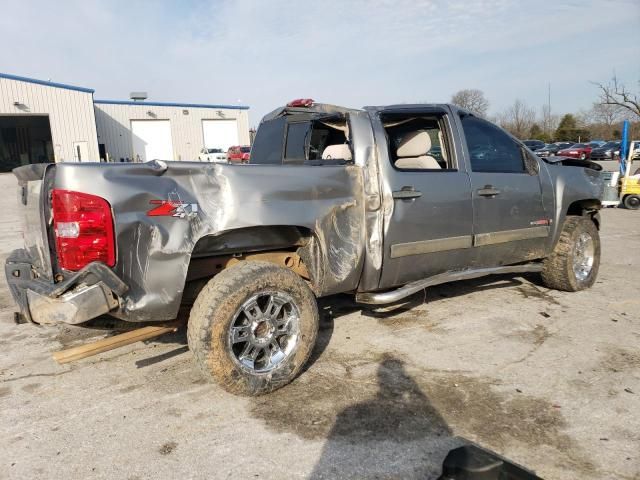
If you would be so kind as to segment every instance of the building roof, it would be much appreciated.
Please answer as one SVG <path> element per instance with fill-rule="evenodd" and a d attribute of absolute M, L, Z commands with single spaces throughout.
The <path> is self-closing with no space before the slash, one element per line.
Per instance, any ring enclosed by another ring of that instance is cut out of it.
<path fill-rule="evenodd" d="M 193 108 L 228 109 L 241 110 L 248 110 L 250 106 L 238 105 L 210 104 L 198 104 L 184 103 L 162 102 L 134 101 L 123 100 L 94 100 L 94 103 L 99 104 L 129 105 L 142 106 L 172 107 Z M 0 72 L 0 78 L 2 78 L 30 83 L 52 87 L 77 91 L 94 94 L 95 90 L 89 88 L 65 84 L 25 77 L 3 73 Z"/>
<path fill-rule="evenodd" d="M 136 106 L 147 106 L 170 107 L 195 108 L 227 109 L 242 110 L 248 110 L 250 106 L 238 105 L 210 104 L 173 103 L 171 102 L 160 102 L 138 101 L 116 100 L 111 100 L 97 99 L 93 101 L 96 104 L 129 105 Z"/>
<path fill-rule="evenodd" d="M 2 78 L 19 81 L 41 85 L 57 88 L 60 88 L 94 94 L 95 90 L 83 87 L 65 84 L 42 80 L 14 75 L 3 73 L 0 72 L 0 78 Z"/>

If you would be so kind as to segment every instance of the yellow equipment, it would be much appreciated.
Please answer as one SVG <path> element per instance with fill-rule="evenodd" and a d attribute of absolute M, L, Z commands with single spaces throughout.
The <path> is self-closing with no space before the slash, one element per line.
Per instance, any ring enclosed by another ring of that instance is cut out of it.
<path fill-rule="evenodd" d="M 640 209 L 640 172 L 637 174 L 631 175 L 633 160 L 639 160 L 636 150 L 637 146 L 640 142 L 632 141 L 629 147 L 625 173 L 621 180 L 620 193 L 620 198 L 625 208 L 633 210 Z"/>

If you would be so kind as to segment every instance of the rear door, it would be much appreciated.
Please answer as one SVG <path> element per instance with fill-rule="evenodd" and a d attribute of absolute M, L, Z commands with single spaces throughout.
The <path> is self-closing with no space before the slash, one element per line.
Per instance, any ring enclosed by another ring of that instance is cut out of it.
<path fill-rule="evenodd" d="M 472 254 L 472 198 L 469 178 L 461 154 L 461 146 L 457 141 L 456 128 L 445 109 L 431 108 L 383 114 L 373 120 L 380 165 L 386 184 L 384 190 L 384 203 L 388 209 L 384 235 L 384 256 L 379 288 L 388 288 L 468 265 Z M 425 152 L 415 148 L 415 157 L 398 162 L 402 157 L 399 153 L 407 134 L 420 131 L 428 131 L 431 147 Z M 428 157 L 432 167 L 434 159 L 440 164 L 440 168 L 415 168 L 422 163 L 428 164 L 418 159 Z M 408 164 L 413 164 L 414 168 L 400 168 Z"/>
<path fill-rule="evenodd" d="M 550 217 L 543 206 L 538 159 L 509 135 L 491 123 L 471 115 L 466 114 L 459 116 L 466 143 L 467 158 L 469 158 L 473 208 L 474 266 L 493 266 L 516 263 L 544 256 L 546 242 L 550 232 Z"/>

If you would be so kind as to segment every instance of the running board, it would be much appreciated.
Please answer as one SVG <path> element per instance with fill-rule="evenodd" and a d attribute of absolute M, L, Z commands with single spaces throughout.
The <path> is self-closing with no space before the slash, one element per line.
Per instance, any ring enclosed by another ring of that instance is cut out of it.
<path fill-rule="evenodd" d="M 527 264 L 475 269 L 470 269 L 459 271 L 447 272 L 420 280 L 412 282 L 396 289 L 382 292 L 367 292 L 357 293 L 355 298 L 358 303 L 382 305 L 396 302 L 405 298 L 428 287 L 461 280 L 467 280 L 495 274 L 534 272 L 542 271 L 542 263 L 531 263 Z"/>

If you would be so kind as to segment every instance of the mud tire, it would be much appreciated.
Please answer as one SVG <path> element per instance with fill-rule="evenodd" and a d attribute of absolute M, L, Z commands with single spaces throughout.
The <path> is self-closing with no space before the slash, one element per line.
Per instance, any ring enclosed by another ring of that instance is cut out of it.
<path fill-rule="evenodd" d="M 547 287 L 558 290 L 573 292 L 582 290 L 591 287 L 596 280 L 599 268 L 601 247 L 598 230 L 593 221 L 589 217 L 575 216 L 568 216 L 565 220 L 559 239 L 551 255 L 544 260 L 542 274 L 542 280 Z M 577 239 L 583 233 L 588 233 L 593 240 L 594 252 L 594 262 L 588 276 L 584 279 L 578 278 L 573 269 L 573 263 Z"/>
<path fill-rule="evenodd" d="M 249 396 L 255 396 L 269 393 L 288 384 L 295 378 L 307 361 L 316 342 L 319 320 L 316 298 L 305 282 L 292 271 L 266 262 L 243 262 L 223 271 L 210 280 L 197 297 L 190 314 L 187 331 L 188 343 L 196 364 L 200 371 L 208 378 L 213 380 L 230 393 Z M 271 289 L 277 289 L 286 293 L 293 299 L 300 313 L 299 324 L 299 338 L 295 348 L 285 360 L 273 370 L 267 373 L 250 372 L 240 367 L 228 345 L 228 333 L 236 312 L 252 295 Z"/>

